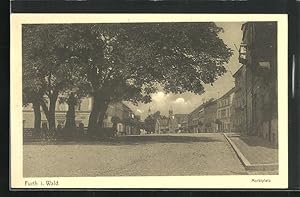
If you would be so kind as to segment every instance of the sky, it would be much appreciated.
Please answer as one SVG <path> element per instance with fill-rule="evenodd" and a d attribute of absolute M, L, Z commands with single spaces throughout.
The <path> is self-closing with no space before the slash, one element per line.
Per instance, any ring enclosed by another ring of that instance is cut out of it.
<path fill-rule="evenodd" d="M 232 75 L 239 69 L 241 65 L 238 61 L 238 51 L 235 47 L 239 47 L 242 39 L 242 35 L 241 26 L 244 22 L 227 22 L 217 23 L 216 21 L 216 25 L 222 27 L 224 30 L 224 32 L 219 34 L 219 36 L 224 42 L 227 46 L 233 50 L 233 55 L 230 60 L 228 64 L 225 65 L 227 72 L 214 83 L 213 86 L 209 85 L 204 85 L 205 93 L 201 95 L 197 95 L 192 93 L 174 94 L 166 94 L 160 91 L 152 95 L 152 102 L 147 104 L 140 104 L 136 106 L 132 104 L 127 103 L 129 107 L 133 110 L 136 115 L 140 115 L 143 121 L 148 115 L 148 111 L 150 107 L 151 113 L 155 113 L 156 111 L 160 111 L 162 115 L 168 115 L 169 110 L 172 109 L 174 114 L 184 114 L 189 113 L 204 102 L 212 98 L 217 99 L 223 95 L 234 86 L 234 79 Z"/>

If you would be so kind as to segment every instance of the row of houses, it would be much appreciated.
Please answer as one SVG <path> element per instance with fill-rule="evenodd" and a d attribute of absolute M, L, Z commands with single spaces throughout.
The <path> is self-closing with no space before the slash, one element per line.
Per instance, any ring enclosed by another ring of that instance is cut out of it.
<path fill-rule="evenodd" d="M 233 127 L 231 119 L 232 115 L 232 104 L 235 91 L 235 88 L 232 88 L 220 98 L 216 100 L 212 98 L 206 102 L 203 103 L 198 107 L 188 114 L 188 125 L 186 129 L 187 132 L 193 132 L 197 133 L 202 132 L 233 132 Z"/>
<path fill-rule="evenodd" d="M 188 114 L 173 114 L 173 110 L 169 110 L 169 117 L 163 116 L 157 119 L 155 129 L 155 133 L 161 134 L 162 133 L 176 133 L 187 132 L 191 133 L 210 132 L 232 132 L 231 115 L 231 110 L 234 92 L 236 90 L 233 88 L 230 90 L 220 98 L 218 100 L 210 99 L 209 101 L 205 102 Z"/>
<path fill-rule="evenodd" d="M 173 132 L 235 132 L 247 135 L 255 135 L 266 139 L 276 145 L 278 140 L 277 96 L 277 24 L 274 22 L 248 22 L 242 25 L 241 30 L 243 33 L 242 41 L 239 52 L 239 58 L 240 68 L 235 72 L 233 76 L 235 80 L 235 86 L 218 99 L 212 99 L 203 103 L 195 109 L 190 114 L 181 114 L 182 119 L 179 119 L 177 114 L 173 115 L 173 111 L 169 111 L 169 117 L 162 118 L 158 120 L 156 133 Z"/>
<path fill-rule="evenodd" d="M 117 124 L 117 131 L 122 133 L 131 134 L 135 134 L 139 133 L 139 130 L 126 122 L 126 120 L 131 119 L 135 119 L 140 120 L 139 116 L 134 114 L 134 112 L 123 102 L 110 103 L 104 117 L 103 124 L 103 128 L 113 128 L 112 117 L 118 117 L 120 121 Z M 89 116 L 92 109 L 93 98 L 83 98 L 80 103 L 76 106 L 75 113 L 75 118 L 76 126 L 79 127 L 79 124 L 83 124 L 84 128 L 88 126 Z M 66 114 L 68 110 L 68 105 L 65 103 L 56 102 L 56 106 L 55 117 L 57 126 L 59 125 L 63 127 L 65 124 L 66 118 Z M 34 128 L 34 114 L 32 105 L 28 105 L 23 108 L 23 128 L 29 130 Z M 41 124 L 48 124 L 46 117 L 41 107 L 42 114 L 41 112 Z"/>

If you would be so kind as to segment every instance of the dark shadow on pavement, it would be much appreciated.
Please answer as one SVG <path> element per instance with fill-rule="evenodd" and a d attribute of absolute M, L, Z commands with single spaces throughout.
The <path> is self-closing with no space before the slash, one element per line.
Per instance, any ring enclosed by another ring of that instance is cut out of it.
<path fill-rule="evenodd" d="M 183 143 L 204 142 L 208 143 L 211 142 L 220 142 L 222 141 L 214 137 L 194 136 L 179 136 L 181 135 L 175 136 L 164 135 L 158 136 L 150 136 L 144 135 L 146 136 L 122 136 L 109 139 L 102 139 L 86 140 L 68 141 L 64 141 L 60 140 L 56 141 L 49 141 L 41 142 L 43 141 L 31 142 L 24 142 L 24 145 L 28 144 L 41 145 L 77 145 L 75 144 L 82 145 L 98 145 L 96 144 L 103 145 L 138 145 L 143 144 L 164 143 Z"/>

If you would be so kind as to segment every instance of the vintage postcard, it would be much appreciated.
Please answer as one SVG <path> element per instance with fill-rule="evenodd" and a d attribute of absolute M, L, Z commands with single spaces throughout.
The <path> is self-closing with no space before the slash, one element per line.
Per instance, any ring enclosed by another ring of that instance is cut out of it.
<path fill-rule="evenodd" d="M 10 129 L 11 143 L 10 162 L 11 188 L 48 188 L 94 188 L 101 189 L 126 188 L 288 188 L 288 48 L 287 15 L 283 14 L 11 14 L 11 94 Z"/>

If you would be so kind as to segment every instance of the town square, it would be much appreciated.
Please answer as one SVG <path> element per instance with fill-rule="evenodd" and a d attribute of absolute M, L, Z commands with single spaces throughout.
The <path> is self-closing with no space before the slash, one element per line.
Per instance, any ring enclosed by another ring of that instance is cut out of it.
<path fill-rule="evenodd" d="M 23 134 L 23 177 L 90 177 L 113 176 L 185 176 L 220 175 L 278 175 L 278 108 L 277 65 L 277 22 L 248 22 L 147 23 L 43 24 L 35 25 L 27 24 L 22 27 L 23 44 L 22 81 L 23 118 L 22 122 Z"/>

